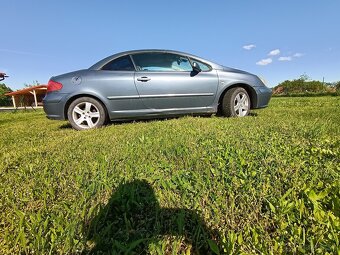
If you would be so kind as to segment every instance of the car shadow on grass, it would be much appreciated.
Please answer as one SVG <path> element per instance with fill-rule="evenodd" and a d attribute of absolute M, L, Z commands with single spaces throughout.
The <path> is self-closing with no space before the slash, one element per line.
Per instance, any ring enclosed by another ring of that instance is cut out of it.
<path fill-rule="evenodd" d="M 135 123 L 147 123 L 157 121 L 165 121 L 173 119 L 176 119 L 180 117 L 173 117 L 171 118 L 158 118 L 148 119 L 126 120 L 109 121 L 102 127 L 105 127 L 113 125 L 119 125 Z M 72 129 L 72 127 L 70 123 L 66 123 L 60 126 L 59 125 L 59 129 Z"/>
<path fill-rule="evenodd" d="M 70 123 L 66 123 L 60 126 L 59 125 L 59 129 L 72 129 L 72 127 Z"/>
<path fill-rule="evenodd" d="M 156 118 L 146 118 L 126 120 L 109 121 L 105 126 L 118 125 L 128 124 L 133 123 L 146 123 L 158 121 L 167 121 L 169 120 L 182 118 L 188 116 L 198 118 L 211 118 L 212 116 L 212 114 L 207 114 L 203 115 L 188 115 L 180 116 L 166 117 L 160 118 L 162 117 Z M 72 126 L 68 123 L 67 123 L 60 126 L 59 129 L 72 129 Z M 246 117 L 256 117 L 258 114 L 254 112 L 250 112 L 248 116 Z M 225 118 L 222 116 L 217 114 L 216 117 L 221 118 Z"/>
<path fill-rule="evenodd" d="M 212 116 L 210 115 L 181 115 L 183 116 L 178 116 L 156 117 L 158 118 L 153 117 L 147 118 L 133 119 L 129 119 L 117 120 L 109 121 L 103 126 L 120 125 L 135 123 L 150 123 L 158 121 L 167 121 L 175 119 L 184 118 L 182 117 L 188 116 L 200 118 L 209 118 Z M 59 125 L 59 129 L 72 129 L 72 127 L 70 123 L 66 123 L 60 126 Z"/>
<path fill-rule="evenodd" d="M 191 250 L 191 254 L 211 254 L 218 253 L 219 248 L 218 241 L 220 238 L 218 231 L 208 228 L 200 216 L 195 211 L 183 208 L 161 208 L 157 200 L 152 187 L 146 180 L 137 180 L 120 185 L 113 194 L 106 206 L 102 208 L 99 212 L 87 225 L 86 230 L 87 242 L 89 246 L 85 253 L 88 254 L 147 254 L 149 245 L 165 238 L 170 242 L 170 250 L 175 236 L 181 239 L 181 244 L 177 252 L 181 253 L 189 249 Z M 168 248 L 164 253 L 172 253 Z"/>
<path fill-rule="evenodd" d="M 257 117 L 258 115 L 258 113 L 254 112 L 250 112 L 247 117 Z"/>

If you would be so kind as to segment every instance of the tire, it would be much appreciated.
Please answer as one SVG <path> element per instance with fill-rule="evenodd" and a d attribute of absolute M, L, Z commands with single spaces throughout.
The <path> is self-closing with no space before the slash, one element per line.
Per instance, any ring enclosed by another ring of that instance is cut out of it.
<path fill-rule="evenodd" d="M 223 116 L 230 117 L 243 117 L 248 115 L 250 111 L 250 100 L 249 96 L 247 92 L 244 88 L 239 87 L 235 87 L 228 90 L 225 94 L 222 101 L 222 112 Z"/>
<path fill-rule="evenodd" d="M 67 116 L 70 123 L 73 128 L 77 130 L 92 129 L 101 127 L 105 124 L 107 117 L 106 111 L 102 103 L 95 99 L 90 97 L 82 97 L 73 101 L 70 105 L 67 112 Z"/>

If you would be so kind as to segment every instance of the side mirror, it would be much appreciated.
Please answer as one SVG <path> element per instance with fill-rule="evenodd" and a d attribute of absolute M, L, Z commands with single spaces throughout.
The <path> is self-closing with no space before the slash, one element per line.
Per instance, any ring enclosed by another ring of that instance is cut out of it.
<path fill-rule="evenodd" d="M 198 73 L 202 71 L 199 65 L 195 62 L 193 62 L 192 66 L 194 71 Z"/>

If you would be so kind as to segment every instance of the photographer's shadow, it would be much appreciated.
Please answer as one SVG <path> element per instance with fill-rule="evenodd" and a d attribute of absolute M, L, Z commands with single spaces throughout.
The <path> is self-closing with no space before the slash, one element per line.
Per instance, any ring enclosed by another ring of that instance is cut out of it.
<path fill-rule="evenodd" d="M 105 207 L 101 209 L 97 216 L 90 221 L 87 231 L 88 241 L 93 244 L 88 253 L 95 254 L 147 254 L 149 244 L 158 240 L 165 236 L 178 236 L 184 238 L 184 243 L 191 246 L 191 254 L 211 254 L 218 249 L 217 242 L 211 240 L 219 240 L 219 233 L 208 228 L 200 216 L 192 210 L 179 208 L 160 208 L 154 192 L 150 184 L 144 180 L 137 180 L 120 185 L 116 190 Z"/>

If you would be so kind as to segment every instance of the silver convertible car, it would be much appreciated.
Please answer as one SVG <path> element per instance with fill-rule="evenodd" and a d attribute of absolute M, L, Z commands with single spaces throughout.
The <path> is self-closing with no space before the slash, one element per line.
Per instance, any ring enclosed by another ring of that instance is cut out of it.
<path fill-rule="evenodd" d="M 137 50 L 115 54 L 100 61 L 87 69 L 64 74 L 51 78 L 48 84 L 47 93 L 43 101 L 44 109 L 49 119 L 63 120 L 68 119 L 73 128 L 80 130 L 100 127 L 110 120 L 117 120 L 140 119 L 166 117 L 194 114 L 209 114 L 218 113 L 224 116 L 241 117 L 248 115 L 251 109 L 266 107 L 271 97 L 271 89 L 267 88 L 264 81 L 257 76 L 247 72 L 226 67 L 187 53 L 167 50 Z"/>

